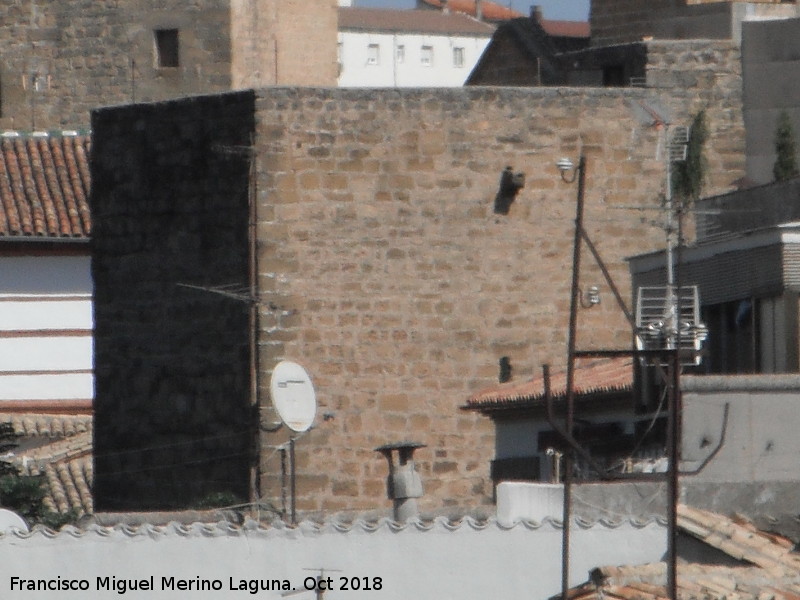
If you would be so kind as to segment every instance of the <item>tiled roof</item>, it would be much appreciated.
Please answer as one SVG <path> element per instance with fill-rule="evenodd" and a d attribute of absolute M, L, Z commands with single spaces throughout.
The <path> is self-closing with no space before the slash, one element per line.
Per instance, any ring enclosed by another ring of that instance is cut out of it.
<path fill-rule="evenodd" d="M 17 457 L 16 461 L 24 475 L 45 475 L 47 483 L 47 492 L 44 499 L 45 505 L 52 511 L 63 513 L 73 510 L 80 515 L 93 513 L 93 503 L 91 489 L 93 477 L 92 444 L 92 432 L 85 432 L 38 448 L 34 451 L 29 451 Z"/>
<path fill-rule="evenodd" d="M 574 379 L 574 386 L 576 397 L 585 397 L 632 391 L 633 381 L 633 359 L 626 357 L 621 358 L 599 359 L 577 364 Z M 479 410 L 496 410 L 524 408 L 543 404 L 544 398 L 544 377 L 538 377 L 533 380 L 521 383 L 509 382 L 479 392 L 469 397 L 465 408 Z M 566 398 L 566 371 L 558 373 L 551 374 L 551 396 L 556 400 Z"/>
<path fill-rule="evenodd" d="M 90 181 L 89 166 L 90 137 L 66 132 L 58 134 L 6 132 L 0 135 L 0 239 L 88 238 L 91 228 L 88 198 Z"/>
<path fill-rule="evenodd" d="M 13 426 L 15 432 L 22 436 L 31 437 L 42 437 L 55 438 L 72 436 L 92 430 L 92 415 L 76 415 L 42 414 L 35 413 L 29 414 L 22 413 L 20 414 L 0 414 L 0 422 L 10 422 Z"/>
<path fill-rule="evenodd" d="M 12 461 L 24 476 L 45 476 L 47 487 L 44 502 L 46 507 L 53 511 L 63 513 L 73 510 L 80 515 L 93 512 L 91 489 L 93 473 L 92 456 L 92 417 L 83 415 L 0 414 L 0 421 L 13 423 L 14 430 L 22 436 L 18 441 L 23 449 L 15 451 Z M 38 438 L 53 438 L 50 442 L 24 449 L 24 441 Z"/>
<path fill-rule="evenodd" d="M 590 26 L 589 22 L 581 21 L 574 21 L 552 20 L 542 19 L 539 21 L 545 32 L 554 37 L 565 37 L 586 38 L 590 38 Z"/>
<path fill-rule="evenodd" d="M 800 554 L 793 552 L 794 545 L 792 541 L 784 537 L 760 531 L 750 522 L 742 518 L 729 518 L 710 512 L 680 504 L 678 512 L 678 527 L 683 531 L 738 560 L 743 560 L 764 569 L 774 576 L 781 577 L 791 574 L 800 575 Z"/>
<path fill-rule="evenodd" d="M 490 37 L 495 29 L 492 25 L 478 21 L 463 14 L 453 13 L 446 14 L 427 10 L 397 10 L 342 7 L 339 11 L 339 30 L 359 30 L 375 32 L 379 31 L 436 34 L 460 34 L 485 37 Z"/>
<path fill-rule="evenodd" d="M 682 600 L 731 600 L 796 600 L 800 594 L 800 555 L 792 551 L 793 543 L 787 539 L 760 531 L 743 519 L 728 517 L 682 505 L 678 506 L 678 526 L 680 530 L 691 535 L 735 559 L 755 565 L 736 567 L 682 562 L 677 565 L 678 596 Z M 666 563 L 632 566 L 608 566 L 595 569 L 591 574 L 591 581 L 570 591 L 569 600 L 661 600 L 666 598 Z"/>
<path fill-rule="evenodd" d="M 500 21 L 520 17 L 524 15 L 514 10 L 487 0 L 482 3 L 482 10 L 483 18 L 492 21 Z M 476 0 L 446 0 L 447 8 L 451 11 L 466 14 L 472 16 L 476 16 Z M 443 0 L 422 0 L 423 3 L 435 8 L 442 9 L 445 3 Z"/>

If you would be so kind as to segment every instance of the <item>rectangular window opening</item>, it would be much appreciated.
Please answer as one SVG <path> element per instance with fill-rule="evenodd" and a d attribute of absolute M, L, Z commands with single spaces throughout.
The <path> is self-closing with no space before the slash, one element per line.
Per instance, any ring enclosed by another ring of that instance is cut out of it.
<path fill-rule="evenodd" d="M 380 49 L 378 44 L 369 44 L 368 48 L 367 61 L 367 65 L 378 65 L 380 60 Z"/>
<path fill-rule="evenodd" d="M 405 46 L 403 45 L 398 45 L 396 48 L 396 62 L 399 63 L 404 63 L 405 59 Z"/>
<path fill-rule="evenodd" d="M 179 53 L 179 29 L 160 29 L 154 31 L 156 56 L 156 68 L 176 68 L 180 66 Z"/>
<path fill-rule="evenodd" d="M 456 68 L 464 68 L 464 47 L 453 47 L 453 66 Z"/>
<path fill-rule="evenodd" d="M 422 66 L 429 67 L 433 65 L 433 46 L 422 46 L 421 51 L 421 62 Z"/>

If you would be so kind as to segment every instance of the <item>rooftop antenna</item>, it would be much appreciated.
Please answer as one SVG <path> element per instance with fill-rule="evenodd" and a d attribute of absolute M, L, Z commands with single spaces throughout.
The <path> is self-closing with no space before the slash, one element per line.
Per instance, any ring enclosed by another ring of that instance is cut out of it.
<path fill-rule="evenodd" d="M 305 577 L 304 582 L 303 589 L 296 589 L 281 593 L 282 598 L 296 595 L 309 591 L 314 591 L 316 600 L 322 600 L 326 591 L 332 589 L 333 583 L 330 577 L 325 577 L 325 572 L 343 572 L 339 569 L 309 568 L 304 568 L 303 571 L 319 571 L 318 577 Z"/>

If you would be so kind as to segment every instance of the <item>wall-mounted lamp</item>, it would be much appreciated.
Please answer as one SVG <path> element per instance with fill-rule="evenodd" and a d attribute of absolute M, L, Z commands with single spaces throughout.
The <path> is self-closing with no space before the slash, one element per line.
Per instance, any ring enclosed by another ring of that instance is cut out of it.
<path fill-rule="evenodd" d="M 593 285 L 590 286 L 584 291 L 578 288 L 580 304 L 584 308 L 590 308 L 601 303 L 601 299 L 598 286 Z"/>
<path fill-rule="evenodd" d="M 565 157 L 558 160 L 556 165 L 560 172 L 562 179 L 569 184 L 574 182 L 579 170 L 582 169 L 583 163 L 583 159 L 581 160 L 581 164 L 576 168 L 571 159 Z M 567 177 L 567 174 L 572 170 L 572 177 Z"/>

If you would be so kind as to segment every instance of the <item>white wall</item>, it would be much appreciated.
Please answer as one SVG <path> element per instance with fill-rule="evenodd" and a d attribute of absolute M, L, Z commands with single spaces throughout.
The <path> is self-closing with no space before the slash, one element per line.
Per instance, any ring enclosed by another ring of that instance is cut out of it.
<path fill-rule="evenodd" d="M 90 270 L 90 258 L 86 256 L 21 256 L 17 257 L 0 257 L 0 401 L 52 400 L 90 400 L 93 396 L 92 288 Z"/>
<path fill-rule="evenodd" d="M 0 562 L 4 576 L 0 580 L 0 595 L 4 600 L 64 598 L 65 592 L 23 592 L 10 590 L 10 577 L 39 579 L 56 577 L 86 579 L 90 590 L 65 594 L 83 600 L 127 597 L 172 600 L 243 598 L 252 597 L 247 591 L 229 591 L 229 580 L 286 578 L 298 587 L 320 567 L 340 570 L 329 574 L 337 585 L 340 577 L 381 578 L 381 591 L 332 591 L 325 594 L 326 600 L 369 598 L 385 600 L 433 599 L 485 600 L 489 598 L 525 598 L 543 600 L 560 591 L 561 529 L 550 523 L 501 527 L 495 522 L 477 523 L 467 518 L 457 525 L 441 519 L 430 525 L 409 524 L 400 529 L 384 521 L 379 526 L 326 524 L 322 529 L 305 522 L 295 529 L 263 529 L 208 525 L 126 528 L 97 528 L 84 532 L 64 530 L 55 538 L 36 532 L 26 537 L 10 533 L 0 537 Z M 665 528 L 654 520 L 647 524 L 626 523 L 577 525 L 572 529 L 571 584 L 586 582 L 590 568 L 608 564 L 639 564 L 661 560 L 665 550 Z M 122 596 L 112 591 L 96 591 L 96 577 L 154 578 L 155 592 L 131 592 Z M 161 576 L 220 579 L 224 589 L 215 592 L 161 591 Z M 280 592 L 261 591 L 256 598 L 281 598 Z M 312 600 L 310 591 L 293 597 Z"/>
<path fill-rule="evenodd" d="M 683 469 L 697 469 L 719 444 L 723 431 L 725 405 L 728 405 L 728 420 L 722 447 L 702 472 L 692 478 L 692 482 L 775 482 L 800 480 L 800 437 L 797 432 L 798 403 L 800 399 L 800 375 L 757 375 L 753 376 L 711 376 L 683 377 L 682 443 L 681 452 Z"/>
<path fill-rule="evenodd" d="M 367 33 L 339 31 L 339 49 L 342 68 L 338 82 L 339 87 L 461 87 L 488 44 L 490 37 L 444 36 L 409 34 Z M 422 63 L 422 46 L 430 46 L 433 50 L 432 64 L 427 66 Z M 464 63 L 462 67 L 454 66 L 453 48 L 464 48 Z M 379 59 L 377 64 L 369 64 L 369 48 L 371 44 L 378 46 Z M 404 57 L 401 63 L 397 58 L 397 46 L 404 46 Z"/>

